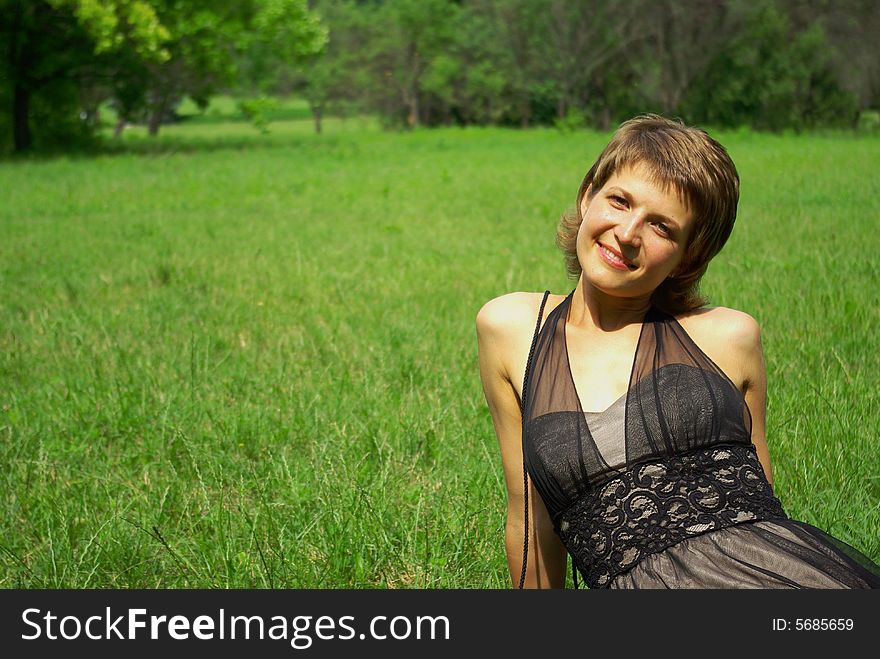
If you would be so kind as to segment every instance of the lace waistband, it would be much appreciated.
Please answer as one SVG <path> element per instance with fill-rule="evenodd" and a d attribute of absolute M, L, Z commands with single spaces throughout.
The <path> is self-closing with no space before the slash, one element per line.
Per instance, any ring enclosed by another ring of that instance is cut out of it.
<path fill-rule="evenodd" d="M 584 494 L 556 516 L 554 526 L 581 574 L 591 588 L 607 587 L 615 576 L 632 568 L 644 557 L 663 550 L 687 538 L 741 523 L 787 517 L 766 478 L 753 445 L 717 446 L 636 465 Z"/>

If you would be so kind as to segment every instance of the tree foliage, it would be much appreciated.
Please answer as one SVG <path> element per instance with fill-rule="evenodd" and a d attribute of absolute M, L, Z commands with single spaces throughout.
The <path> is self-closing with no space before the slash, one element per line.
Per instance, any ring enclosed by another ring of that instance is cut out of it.
<path fill-rule="evenodd" d="M 33 142 L 31 128 L 36 117 L 44 129 L 43 142 L 49 142 L 54 138 L 83 132 L 83 127 L 76 124 L 77 118 L 90 100 L 86 88 L 92 88 L 112 77 L 114 56 L 125 51 L 145 62 L 158 62 L 169 57 L 164 45 L 169 35 L 158 19 L 153 7 L 144 0 L 0 0 L 0 31 L 4 51 L 0 66 L 5 103 L 10 109 L 13 142 L 17 150 L 27 150 Z"/>
<path fill-rule="evenodd" d="M 186 95 L 203 105 L 220 90 L 245 96 L 244 108 L 264 122 L 267 96 L 297 92 L 307 99 L 319 131 L 325 113 L 374 112 L 386 126 L 406 127 L 459 124 L 594 126 L 604 129 L 638 112 L 657 111 L 698 123 L 776 130 L 859 124 L 860 113 L 880 106 L 880 4 L 873 0 L 457 0 L 35 0 L 0 0 L 0 102 L 8 112 L 0 127 L 18 150 L 88 136 L 98 122 L 98 107 L 110 100 L 122 122 L 144 122 L 154 134 Z"/>
<path fill-rule="evenodd" d="M 656 111 L 698 122 L 776 130 L 854 124 L 860 111 L 880 105 L 880 54 L 874 28 L 880 27 L 880 4 L 866 0 L 844 0 L 838 3 L 810 0 L 392 0 L 381 1 L 322 0 L 316 4 L 330 29 L 330 45 L 319 66 L 300 75 L 303 90 L 322 89 L 322 106 L 331 106 L 337 98 L 379 115 L 387 125 L 494 124 L 527 126 L 538 123 L 572 126 L 588 124 L 604 128 L 637 112 Z M 853 57 L 864 64 L 857 70 L 848 63 Z M 338 38 L 347 48 L 333 47 Z M 332 85 L 332 80 L 344 80 L 348 84 Z"/>
<path fill-rule="evenodd" d="M 256 68 L 289 65 L 321 49 L 327 38 L 326 29 L 309 10 L 306 0 L 240 0 L 233 2 L 205 0 L 0 0 L 0 32 L 5 56 L 0 64 L 3 83 L 0 98 L 11 109 L 13 141 L 16 151 L 27 150 L 33 144 L 32 128 L 39 125 L 38 146 L 54 133 L 67 142 L 77 134 L 87 134 L 96 122 L 97 108 L 106 99 L 113 103 L 122 121 L 147 121 L 153 134 L 185 94 L 204 104 L 214 92 L 234 83 L 243 53 Z"/>

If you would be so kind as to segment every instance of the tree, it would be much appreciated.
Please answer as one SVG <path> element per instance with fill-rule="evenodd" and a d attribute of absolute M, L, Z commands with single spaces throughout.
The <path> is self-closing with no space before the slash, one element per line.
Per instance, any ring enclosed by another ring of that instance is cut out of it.
<path fill-rule="evenodd" d="M 829 69 L 840 88 L 855 96 L 860 111 L 880 107 L 880 41 L 875 37 L 880 31 L 880 4 L 875 0 L 840 0 L 830 3 L 820 0 L 783 0 L 782 4 L 796 30 L 805 31 L 818 23 L 826 37 L 829 45 Z"/>
<path fill-rule="evenodd" d="M 113 55 L 128 50 L 146 61 L 160 61 L 168 56 L 163 46 L 169 35 L 150 4 L 143 0 L 0 0 L 0 32 L 6 45 L 0 68 L 5 83 L 10 88 L 13 143 L 17 153 L 31 149 L 33 141 L 31 121 L 35 100 L 55 120 L 65 121 L 65 112 L 76 111 L 79 87 L 83 81 L 106 79 L 110 72 Z"/>
<path fill-rule="evenodd" d="M 252 81 L 261 80 L 259 91 L 280 94 L 285 94 L 295 90 L 302 93 L 309 105 L 313 118 L 316 132 L 321 133 L 323 113 L 329 108 L 344 112 L 359 102 L 364 90 L 369 87 L 367 67 L 363 63 L 363 54 L 372 38 L 368 17 L 353 0 L 324 0 L 314 5 L 315 15 L 325 27 L 326 43 L 323 49 L 291 59 L 275 61 L 273 67 L 265 71 L 263 76 L 249 75 Z"/>
<path fill-rule="evenodd" d="M 150 134 L 156 134 L 162 122 L 186 93 L 203 105 L 211 94 L 234 79 L 237 53 L 251 51 L 251 60 L 270 67 L 275 60 L 300 58 L 320 50 L 326 40 L 326 30 L 309 10 L 306 0 L 244 0 L 237 2 L 157 0 L 0 0 L 0 34 L 4 36 L 5 51 L 0 70 L 10 92 L 14 150 L 25 151 L 33 144 L 31 128 L 34 112 L 48 116 L 67 136 L 79 129 L 90 129 L 76 119 L 85 108 L 85 118 L 93 120 L 99 103 L 110 98 L 123 122 L 147 118 Z"/>
<path fill-rule="evenodd" d="M 556 99 L 556 117 L 563 120 L 570 110 L 581 110 L 588 105 L 594 75 L 617 58 L 623 57 L 628 50 L 646 38 L 646 31 L 641 27 L 641 4 L 619 0 L 602 0 L 588 3 L 583 0 L 572 2 L 561 0 L 538 0 L 535 4 L 539 9 L 533 29 L 535 56 L 534 76 L 552 86 Z"/>
<path fill-rule="evenodd" d="M 792 26 L 790 19 L 773 3 L 765 2 L 752 9 L 741 30 L 728 41 L 709 67 L 685 103 L 688 113 L 695 119 L 723 126 L 749 125 L 759 129 L 778 131 L 787 128 L 800 129 L 813 126 L 851 123 L 857 108 L 856 98 L 842 89 L 833 73 L 832 65 L 833 51 L 820 25 L 816 22 L 808 29 L 798 32 Z"/>
<path fill-rule="evenodd" d="M 534 78 L 532 74 L 534 69 L 536 44 L 533 36 L 536 6 L 529 0 L 499 0 L 480 3 L 482 11 L 486 11 L 492 18 L 497 37 L 494 41 L 500 46 L 505 56 L 502 60 L 501 69 L 505 74 L 514 107 L 511 115 L 524 129 L 530 125 L 533 115 L 533 94 Z"/>
<path fill-rule="evenodd" d="M 121 78 L 127 81 L 140 80 L 144 83 L 138 94 L 129 90 L 128 98 L 136 101 L 130 110 L 140 107 L 147 112 L 149 134 L 155 135 L 170 111 L 187 95 L 201 105 L 206 105 L 210 96 L 219 89 L 234 82 L 239 62 L 247 61 L 254 80 L 262 80 L 278 61 L 293 61 L 320 51 L 327 39 L 326 29 L 309 10 L 305 0 L 248 0 L 231 3 L 219 3 L 212 0 L 190 0 L 183 4 L 175 0 L 151 0 L 163 24 L 167 25 L 171 36 L 166 45 L 170 56 L 162 62 L 147 62 L 143 68 L 134 61 L 132 70 Z"/>
<path fill-rule="evenodd" d="M 737 31 L 739 15 L 729 7 L 729 3 L 716 0 L 660 0 L 646 5 L 642 14 L 643 25 L 648 34 L 639 58 L 646 66 L 647 75 L 643 77 L 643 83 L 651 88 L 651 95 L 663 113 L 670 115 L 679 113 L 681 103 L 694 82 L 702 75 L 714 57 Z"/>
<path fill-rule="evenodd" d="M 498 22 L 490 12 L 481 12 L 477 7 L 467 7 L 451 17 L 451 38 L 448 46 L 432 56 L 420 82 L 422 93 L 422 120 L 429 124 L 457 122 L 468 124 L 487 124 L 500 122 L 515 112 L 515 102 L 511 81 L 514 77 L 512 59 L 498 38 Z"/>
<path fill-rule="evenodd" d="M 453 38 L 453 20 L 460 8 L 447 0 L 390 0 L 367 11 L 374 23 L 373 38 L 369 50 L 365 53 L 370 69 L 372 86 L 369 100 L 389 121 L 411 127 L 417 126 L 424 119 L 421 104 L 423 94 L 422 81 L 431 61 L 449 46 Z"/>

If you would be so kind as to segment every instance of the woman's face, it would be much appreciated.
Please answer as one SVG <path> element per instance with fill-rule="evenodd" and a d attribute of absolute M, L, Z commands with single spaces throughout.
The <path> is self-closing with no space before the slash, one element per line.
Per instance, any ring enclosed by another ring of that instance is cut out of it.
<path fill-rule="evenodd" d="M 586 281 L 608 294 L 623 297 L 648 296 L 674 271 L 682 260 L 693 223 L 693 216 L 674 190 L 666 191 L 651 182 L 648 170 L 640 163 L 616 172 L 595 195 L 589 191 L 582 202 L 583 221 L 580 226 L 577 239 L 577 255 Z"/>

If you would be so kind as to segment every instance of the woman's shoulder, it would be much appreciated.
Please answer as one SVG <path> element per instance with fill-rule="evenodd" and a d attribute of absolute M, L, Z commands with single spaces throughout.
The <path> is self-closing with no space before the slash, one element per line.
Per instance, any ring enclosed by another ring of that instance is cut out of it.
<path fill-rule="evenodd" d="M 476 317 L 477 334 L 481 363 L 485 364 L 486 371 L 502 374 L 505 379 L 513 383 L 518 397 L 520 393 L 520 384 L 523 380 L 528 355 L 544 293 L 514 292 L 491 299 L 482 306 Z M 553 308 L 566 297 L 552 294 L 548 298 L 543 313 L 542 324 Z"/>
<path fill-rule="evenodd" d="M 534 328 L 544 295 L 544 292 L 511 292 L 492 299 L 485 303 L 478 312 L 476 319 L 477 331 L 503 335 L 512 333 L 518 335 L 523 327 L 529 327 Z M 544 310 L 544 316 L 566 297 L 562 295 L 551 294 L 547 296 L 547 300 Z"/>
<path fill-rule="evenodd" d="M 760 345 L 761 332 L 759 324 L 754 317 L 743 311 L 725 307 L 701 307 L 701 308 L 677 315 L 676 319 L 695 340 L 711 344 L 722 344 L 729 349 L 751 350 Z"/>

